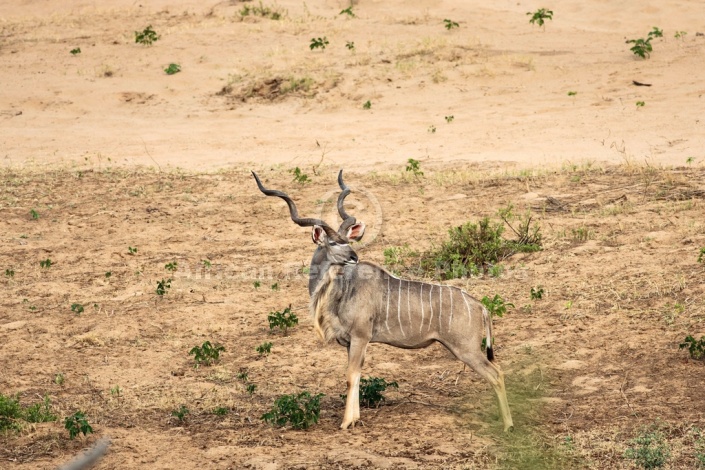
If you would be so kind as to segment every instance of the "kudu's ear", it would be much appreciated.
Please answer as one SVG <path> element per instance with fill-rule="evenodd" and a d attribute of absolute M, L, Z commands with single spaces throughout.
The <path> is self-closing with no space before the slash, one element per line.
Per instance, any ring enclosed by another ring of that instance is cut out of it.
<path fill-rule="evenodd" d="M 349 241 L 359 241 L 363 237 L 365 229 L 365 225 L 362 221 L 354 224 L 348 229 L 346 237 Z"/>
<path fill-rule="evenodd" d="M 311 233 L 312 239 L 315 244 L 320 245 L 324 243 L 326 236 L 324 229 L 320 226 L 315 224 L 312 228 L 312 232 Z"/>

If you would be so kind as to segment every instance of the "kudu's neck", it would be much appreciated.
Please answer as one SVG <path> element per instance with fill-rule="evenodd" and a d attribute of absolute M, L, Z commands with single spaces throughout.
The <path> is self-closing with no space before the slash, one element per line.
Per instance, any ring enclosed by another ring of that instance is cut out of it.
<path fill-rule="evenodd" d="M 322 247 L 318 246 L 313 255 L 310 266 L 309 275 L 309 293 L 312 297 L 318 284 L 332 264 L 326 259 L 325 251 Z"/>

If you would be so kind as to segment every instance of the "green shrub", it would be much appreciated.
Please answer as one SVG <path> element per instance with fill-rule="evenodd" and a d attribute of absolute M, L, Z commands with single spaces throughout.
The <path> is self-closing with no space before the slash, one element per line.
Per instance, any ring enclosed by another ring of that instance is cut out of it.
<path fill-rule="evenodd" d="M 514 308 L 514 305 L 511 303 L 506 303 L 498 294 L 494 294 L 496 295 L 491 299 L 485 295 L 480 302 L 486 307 L 489 312 L 491 317 L 502 317 L 506 311 L 508 307 Z"/>
<path fill-rule="evenodd" d="M 0 432 L 11 430 L 18 431 L 22 429 L 23 422 L 30 423 L 37 423 L 54 421 L 58 418 L 52 412 L 50 398 L 45 394 L 43 401 L 24 408 L 19 404 L 19 394 L 14 397 L 0 393 Z"/>
<path fill-rule="evenodd" d="M 291 305 L 290 305 L 282 311 L 278 311 L 270 312 L 268 318 L 270 330 L 274 330 L 275 328 L 279 328 L 283 333 L 285 337 L 288 333 L 288 329 L 299 323 L 296 315 L 291 312 Z"/>
<path fill-rule="evenodd" d="M 307 390 L 298 394 L 284 395 L 278 398 L 269 412 L 262 415 L 261 419 L 270 424 L 280 427 L 285 426 L 288 422 L 293 429 L 307 429 L 318 422 L 320 413 L 320 398 L 325 395 L 319 394 L 312 396 Z"/>
<path fill-rule="evenodd" d="M 658 431 L 643 431 L 640 435 L 636 437 L 629 442 L 629 446 L 624 455 L 627 459 L 634 460 L 637 465 L 645 469 L 652 469 L 662 467 L 670 457 L 670 450 L 662 433 Z"/>
<path fill-rule="evenodd" d="M 204 365 L 208 366 L 219 360 L 219 356 L 221 352 L 225 351 L 225 347 L 217 343 L 214 346 L 210 341 L 206 341 L 200 346 L 195 346 L 189 351 L 189 355 L 193 355 L 195 362 L 194 368 L 198 368 L 200 365 Z"/>
<path fill-rule="evenodd" d="M 705 360 L 705 336 L 701 337 L 701 340 L 696 340 L 691 334 L 684 339 L 684 342 L 679 345 L 679 349 L 688 349 L 691 358 L 697 360 Z"/>
<path fill-rule="evenodd" d="M 382 402 L 386 400 L 382 393 L 389 387 L 398 388 L 397 382 L 387 382 L 384 378 L 371 377 L 366 378 L 362 378 L 360 382 L 359 395 L 360 405 L 369 408 L 377 408 Z M 340 397 L 345 401 L 347 397 L 345 394 Z"/>
<path fill-rule="evenodd" d="M 93 432 L 92 428 L 88 422 L 83 412 L 77 411 L 72 415 L 65 418 L 64 422 L 64 426 L 69 432 L 69 436 L 72 441 L 80 432 L 85 436 Z"/>
<path fill-rule="evenodd" d="M 521 222 L 518 229 L 511 228 L 520 237 L 516 240 L 508 240 L 502 237 L 504 226 L 500 223 L 494 223 L 486 216 L 476 224 L 471 222 L 450 229 L 448 233 L 448 240 L 442 243 L 439 248 L 423 256 L 421 261 L 422 269 L 428 273 L 434 271 L 439 278 L 448 279 L 467 277 L 488 271 L 492 266 L 518 252 L 533 252 L 541 249 L 541 237 L 538 227 L 532 227 L 530 217 Z"/>
<path fill-rule="evenodd" d="M 0 392 L 0 432 L 10 430 L 20 430 L 21 426 L 20 421 L 23 415 L 21 407 L 19 403 L 19 395 L 14 397 L 10 396 L 6 396 Z"/>

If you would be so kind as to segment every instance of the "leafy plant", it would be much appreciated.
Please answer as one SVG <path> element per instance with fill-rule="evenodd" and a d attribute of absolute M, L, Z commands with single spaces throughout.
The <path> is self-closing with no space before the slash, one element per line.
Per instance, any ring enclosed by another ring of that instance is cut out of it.
<path fill-rule="evenodd" d="M 280 290 L 279 289 L 279 287 L 278 282 L 276 283 L 274 283 L 270 286 L 271 290 L 276 291 Z"/>
<path fill-rule="evenodd" d="M 705 335 L 700 340 L 696 340 L 692 335 L 688 335 L 684 340 L 684 342 L 679 345 L 679 349 L 688 349 L 691 358 L 697 360 L 705 360 Z"/>
<path fill-rule="evenodd" d="M 398 388 L 398 382 L 387 382 L 384 378 L 371 377 L 366 378 L 362 378 L 360 382 L 359 395 L 360 404 L 365 407 L 370 408 L 377 408 L 386 399 L 382 393 L 389 387 Z M 348 397 L 345 394 L 340 396 L 344 401 Z"/>
<path fill-rule="evenodd" d="M 254 288 L 259 288 L 261 286 L 261 282 L 258 280 L 254 281 L 253 284 Z"/>
<path fill-rule="evenodd" d="M 112 272 L 110 271 L 106 271 L 104 275 L 106 279 L 110 278 L 112 276 Z"/>
<path fill-rule="evenodd" d="M 19 395 L 15 397 L 10 396 L 6 396 L 0 392 L 0 431 L 13 430 L 19 431 L 21 428 L 20 420 L 22 417 L 22 409 L 19 403 Z"/>
<path fill-rule="evenodd" d="M 181 423 L 185 422 L 186 416 L 191 413 L 190 412 L 186 406 L 182 404 L 179 408 L 172 411 L 171 415 L 177 418 L 180 423 Z"/>
<path fill-rule="evenodd" d="M 531 286 L 530 292 L 530 296 L 531 300 L 541 300 L 544 293 L 544 288 L 541 286 L 539 286 L 535 288 Z"/>
<path fill-rule="evenodd" d="M 56 421 L 57 417 L 52 412 L 51 402 L 47 394 L 42 401 L 26 407 L 21 407 L 19 400 L 19 395 L 13 396 L 0 393 L 0 432 L 11 430 L 19 432 L 22 428 L 24 422 L 29 423 L 38 423 Z"/>
<path fill-rule="evenodd" d="M 552 20 L 553 15 L 553 11 L 544 8 L 540 8 L 535 12 L 527 12 L 526 15 L 531 15 L 529 22 L 532 24 L 536 24 L 541 27 L 544 27 L 545 20 Z"/>
<path fill-rule="evenodd" d="M 430 125 L 428 129 L 428 132 L 431 133 L 435 133 L 436 131 L 436 127 L 434 125 Z"/>
<path fill-rule="evenodd" d="M 131 255 L 133 255 L 137 254 L 138 250 L 136 247 L 129 246 L 128 249 L 128 253 Z"/>
<path fill-rule="evenodd" d="M 172 278 L 168 278 L 166 279 L 162 279 L 159 281 L 157 281 L 156 294 L 160 296 L 162 296 L 166 294 L 171 287 Z"/>
<path fill-rule="evenodd" d="M 347 41 L 346 44 L 346 48 L 351 51 L 355 49 L 355 45 L 353 41 Z"/>
<path fill-rule="evenodd" d="M 275 311 L 269 313 L 268 318 L 270 330 L 274 330 L 275 328 L 279 328 L 283 333 L 284 336 L 286 336 L 289 328 L 293 327 L 294 325 L 298 324 L 298 319 L 296 315 L 291 311 L 291 304 L 282 311 Z"/>
<path fill-rule="evenodd" d="M 697 428 L 692 428 L 691 433 L 693 437 L 695 450 L 695 456 L 698 463 L 698 468 L 705 468 L 705 433 Z"/>
<path fill-rule="evenodd" d="M 164 70 L 167 75 L 173 75 L 181 71 L 181 66 L 178 64 L 174 63 L 170 63 Z"/>
<path fill-rule="evenodd" d="M 70 49 L 70 53 L 75 56 L 76 55 L 81 53 L 81 51 L 80 47 L 78 47 L 71 50 Z"/>
<path fill-rule="evenodd" d="M 250 396 L 251 395 L 255 393 L 257 387 L 256 384 L 250 383 L 249 382 L 246 386 L 246 390 Z"/>
<path fill-rule="evenodd" d="M 568 91 L 567 95 L 573 97 L 577 95 L 577 91 Z"/>
<path fill-rule="evenodd" d="M 319 48 L 324 51 L 326 47 L 329 43 L 329 42 L 325 36 L 323 37 L 313 38 L 311 39 L 310 48 L 312 50 Z"/>
<path fill-rule="evenodd" d="M 221 352 L 225 351 L 225 347 L 217 343 L 214 346 L 210 341 L 206 341 L 200 346 L 196 346 L 191 349 L 188 354 L 194 356 L 195 363 L 194 368 L 198 368 L 200 365 L 204 365 L 208 366 L 218 361 Z"/>
<path fill-rule="evenodd" d="M 134 31 L 135 38 L 135 42 L 142 45 L 152 45 L 156 41 L 160 39 L 156 32 L 153 30 L 151 24 L 144 29 L 145 30 L 139 31 Z"/>
<path fill-rule="evenodd" d="M 52 262 L 51 259 L 47 258 L 46 260 L 40 261 L 40 267 L 46 269 L 50 268 L 52 266 Z"/>
<path fill-rule="evenodd" d="M 494 294 L 496 295 L 491 299 L 485 295 L 482 299 L 481 302 L 487 309 L 492 317 L 502 317 L 506 313 L 507 307 L 515 308 L 512 303 L 506 303 L 498 294 Z"/>
<path fill-rule="evenodd" d="M 178 266 L 177 260 L 172 262 L 168 263 L 165 265 L 165 269 L 170 272 L 174 272 L 177 270 Z"/>
<path fill-rule="evenodd" d="M 363 104 L 363 109 L 368 110 L 372 109 L 371 108 L 371 102 L 372 101 L 368 100 L 364 103 Z"/>
<path fill-rule="evenodd" d="M 640 435 L 629 441 L 629 448 L 625 451 L 624 455 L 627 459 L 634 460 L 637 465 L 645 469 L 651 469 L 663 467 L 670 456 L 670 449 L 662 433 L 658 431 L 643 431 Z"/>
<path fill-rule="evenodd" d="M 263 355 L 267 355 L 271 353 L 271 349 L 273 345 L 271 342 L 265 342 L 256 347 L 256 350 L 260 356 Z"/>
<path fill-rule="evenodd" d="M 469 276 L 485 272 L 502 260 L 518 252 L 531 252 L 540 250 L 541 244 L 541 237 L 538 226 L 531 226 L 531 217 L 527 216 L 520 223 L 518 228 L 510 227 L 519 237 L 515 240 L 508 240 L 502 237 L 504 230 L 503 224 L 491 222 L 489 218 L 485 217 L 476 224 L 471 222 L 450 229 L 448 233 L 448 239 L 442 243 L 440 247 L 421 256 L 421 269 L 426 272 L 434 272 L 436 276 L 442 279 L 449 279 Z M 508 219 L 504 221 L 509 224 Z"/>
<path fill-rule="evenodd" d="M 25 420 L 30 423 L 39 423 L 57 421 L 57 416 L 52 413 L 50 398 L 45 394 L 43 401 L 27 407 L 25 411 Z"/>
<path fill-rule="evenodd" d="M 350 6 L 347 8 L 342 10 L 339 14 L 340 15 L 344 15 L 344 14 L 351 18 L 355 18 L 356 16 L 352 10 L 352 6 Z"/>
<path fill-rule="evenodd" d="M 38 220 L 40 216 L 38 212 L 34 209 L 31 209 L 30 211 L 30 215 L 33 220 Z"/>
<path fill-rule="evenodd" d="M 57 373 L 54 378 L 54 383 L 62 387 L 65 381 L 65 375 L 62 373 Z"/>
<path fill-rule="evenodd" d="M 200 261 L 202 263 L 204 268 L 206 269 L 210 269 L 212 266 L 212 264 L 210 260 L 204 259 Z"/>
<path fill-rule="evenodd" d="M 634 44 L 630 49 L 633 53 L 633 54 L 645 59 L 645 58 L 650 57 L 650 53 L 652 52 L 653 48 L 651 44 L 651 40 L 656 37 L 663 37 L 663 31 L 656 27 L 653 27 L 652 31 L 647 34 L 647 38 L 631 39 L 626 41 L 627 44 Z"/>
<path fill-rule="evenodd" d="M 645 102 L 643 101 L 637 101 L 636 104 L 637 107 L 643 107 L 645 106 Z"/>
<path fill-rule="evenodd" d="M 697 261 L 700 263 L 705 263 L 705 247 L 701 248 L 700 249 L 699 255 Z"/>
<path fill-rule="evenodd" d="M 81 304 L 77 303 L 73 303 L 71 306 L 71 311 L 77 314 L 80 314 L 84 312 L 84 306 Z"/>
<path fill-rule="evenodd" d="M 247 382 L 248 380 L 248 372 L 244 370 L 242 370 L 237 374 L 237 378 L 243 382 Z"/>
<path fill-rule="evenodd" d="M 652 31 L 648 33 L 648 37 L 652 37 L 654 38 L 659 37 L 663 37 L 663 30 L 658 28 L 658 27 L 653 26 Z"/>
<path fill-rule="evenodd" d="M 293 429 L 307 429 L 318 422 L 320 413 L 320 398 L 325 395 L 319 394 L 312 396 L 307 390 L 298 394 L 284 395 L 278 398 L 269 412 L 262 415 L 261 419 L 270 424 L 280 427 L 290 424 Z"/>
<path fill-rule="evenodd" d="M 452 115 L 447 115 L 449 116 L 445 116 L 445 119 L 447 123 L 451 123 L 454 119 L 454 116 Z"/>
<path fill-rule="evenodd" d="M 443 20 L 444 24 L 444 27 L 448 30 L 450 30 L 454 28 L 459 28 L 459 24 L 456 22 L 449 19 L 445 19 Z"/>
<path fill-rule="evenodd" d="M 419 177 L 424 175 L 423 171 L 421 171 L 420 166 L 420 162 L 412 158 L 408 158 L 405 170 L 406 172 L 411 174 L 418 179 Z"/>
<path fill-rule="evenodd" d="M 112 387 L 111 386 L 110 391 L 111 395 L 119 398 L 122 392 L 122 389 L 118 386 L 120 385 L 116 385 Z"/>
<path fill-rule="evenodd" d="M 230 410 L 226 407 L 215 407 L 217 408 L 213 409 L 213 414 L 217 415 L 218 416 L 224 416 L 228 414 Z"/>
<path fill-rule="evenodd" d="M 15 272 L 13 268 L 9 268 L 5 270 L 5 273 L 6 277 L 11 278 L 13 278 L 15 274 Z"/>
<path fill-rule="evenodd" d="M 64 427 L 68 430 L 70 439 L 73 440 L 77 435 L 81 433 L 85 436 L 93 432 L 92 428 L 88 422 L 83 412 L 77 411 L 72 415 L 65 418 L 64 423 Z"/>
<path fill-rule="evenodd" d="M 297 166 L 292 170 L 290 170 L 293 176 L 293 181 L 298 182 L 296 183 L 304 184 L 310 181 L 309 176 L 305 173 Z"/>
<path fill-rule="evenodd" d="M 674 38 L 679 39 L 684 39 L 687 34 L 687 32 L 685 31 L 676 31 L 674 35 Z"/>

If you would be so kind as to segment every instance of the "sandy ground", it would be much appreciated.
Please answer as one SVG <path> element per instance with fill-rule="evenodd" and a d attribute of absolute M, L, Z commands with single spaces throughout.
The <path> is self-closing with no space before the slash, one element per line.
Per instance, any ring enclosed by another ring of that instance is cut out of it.
<path fill-rule="evenodd" d="M 0 281 L 4 295 L 0 302 L 0 393 L 19 394 L 24 406 L 49 396 L 60 419 L 82 409 L 94 427 L 94 435 L 70 441 L 61 421 L 27 426 L 21 433 L 0 436 L 0 468 L 54 468 L 105 435 L 114 442 L 99 468 L 631 468 L 623 453 L 642 426 L 658 426 L 671 448 L 670 468 L 695 468 L 700 446 L 694 427 L 705 428 L 704 365 L 677 348 L 686 335 L 705 336 L 704 267 L 695 260 L 704 243 L 704 155 L 705 27 L 700 2 L 567 2 L 555 5 L 495 1 L 491 6 L 459 1 L 357 2 L 354 19 L 340 14 L 346 2 L 263 4 L 282 15 L 279 20 L 241 12 L 260 3 L 80 2 L 12 1 L 0 3 L 0 213 Z M 448 228 L 513 205 L 517 213 L 530 209 L 544 236 L 544 250 L 506 260 L 501 276 L 448 281 L 479 297 L 498 294 L 516 306 L 495 323 L 498 362 L 504 368 L 517 430 L 503 437 L 491 388 L 439 346 L 411 352 L 376 344 L 370 347 L 364 373 L 400 383 L 382 408 L 363 411 L 364 425 L 342 433 L 345 349 L 318 343 L 308 313 L 305 268 L 314 249 L 307 232 L 289 222 L 284 204 L 259 194 L 248 171 L 258 169 L 267 185 L 290 192 L 305 215 L 322 215 L 332 222 L 337 170 L 343 166 L 353 191 L 347 207 L 370 226 L 359 252 L 361 258 L 383 264 L 385 248 L 398 246 L 423 251 L 441 242 Z M 259 419 L 279 395 L 305 390 L 324 394 L 320 423 L 309 431 L 270 428 Z M 287 336 L 269 333 L 267 314 L 291 304 L 301 321 Z M 208 340 L 225 345 L 219 364 L 194 369 L 188 350 Z M 664 30 L 648 60 L 635 58 L 624 40 L 645 37 L 654 25 Z M 544 28 L 529 24 L 527 13 L 545 5 L 555 12 Z M 135 45 L 134 34 L 150 24 L 161 38 L 151 46 Z M 416 178 L 403 171 L 409 157 L 418 160 L 425 175 Z M 155 294 L 156 283 L 171 276 L 174 280 L 165 296 Z M 261 358 L 254 348 L 265 341 L 274 343 L 271 356 Z M 291 170 L 298 165 L 311 181 L 294 183 Z M 191 411 L 183 424 L 171 415 L 182 404 Z M 311 37 L 328 39 L 326 50 L 310 50 Z M 238 375 L 244 371 L 257 389 L 251 396 Z M 180 63 L 182 72 L 170 76 L 163 72 L 168 63 Z M 544 286 L 544 299 L 531 300 L 530 287 Z M 443 19 L 455 20 L 459 27 L 446 31 Z M 179 269 L 171 275 L 164 265 L 176 261 Z M 225 417 L 212 414 L 217 406 L 229 410 Z"/>
<path fill-rule="evenodd" d="M 683 164 L 689 156 L 700 157 L 705 143 L 702 96 L 705 91 L 705 43 L 702 5 L 696 1 L 645 1 L 625 6 L 611 2 L 563 2 L 543 29 L 528 23 L 527 13 L 543 5 L 526 2 L 494 2 L 494 6 L 465 1 L 362 2 L 354 7 L 355 19 L 339 14 L 346 2 L 281 2 L 268 5 L 285 16 L 277 21 L 253 15 L 242 18 L 243 3 L 110 2 L 110 9 L 99 2 L 4 1 L 0 8 L 2 61 L 0 103 L 3 163 L 93 161 L 182 167 L 205 170 L 252 162 L 310 165 L 321 161 L 364 171 L 372 166 L 398 166 L 410 158 L 428 162 L 502 162 L 531 166 L 590 160 Z M 648 61 L 635 58 L 624 40 L 645 37 L 654 25 L 664 30 L 664 37 L 653 41 L 654 50 Z M 134 43 L 134 33 L 150 25 L 162 37 L 150 47 Z M 310 38 L 326 36 L 330 44 L 323 50 L 309 50 Z M 162 70 L 171 62 L 180 64 L 183 71 L 170 77 Z M 293 92 L 282 91 L 290 80 L 306 84 Z M 279 79 L 286 82 L 273 90 L 262 84 Z M 460 26 L 446 31 L 443 19 L 455 21 Z M 633 80 L 653 85 L 649 87 L 634 86 Z M 82 53 L 72 56 L 69 51 L 78 47 Z M 455 117 L 449 125 L 444 116 Z"/>

